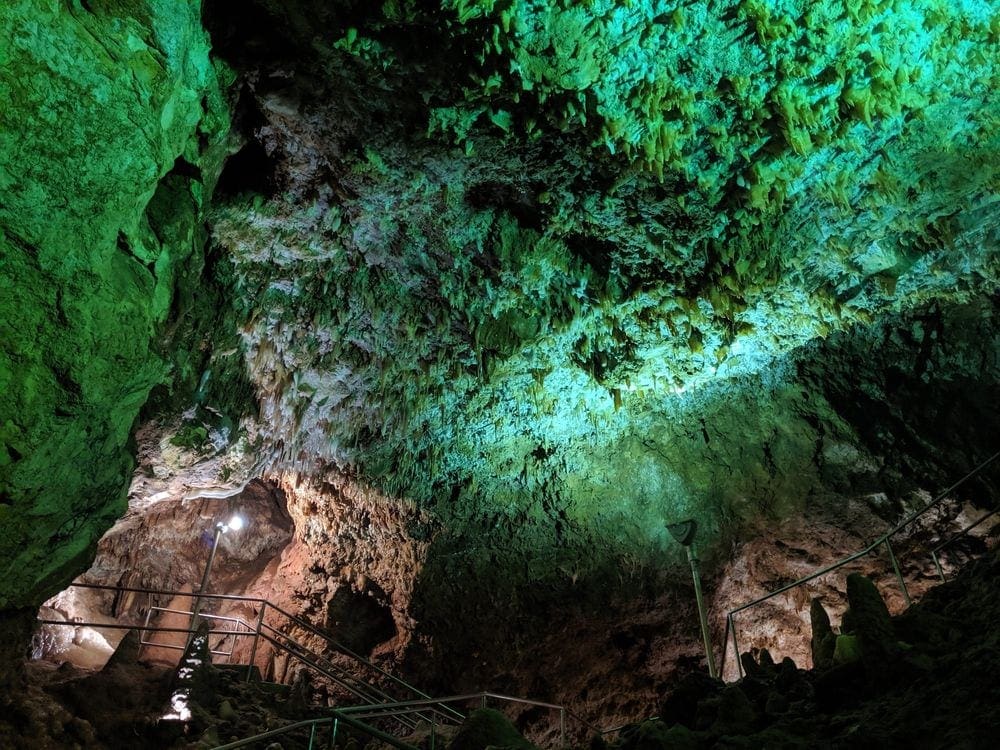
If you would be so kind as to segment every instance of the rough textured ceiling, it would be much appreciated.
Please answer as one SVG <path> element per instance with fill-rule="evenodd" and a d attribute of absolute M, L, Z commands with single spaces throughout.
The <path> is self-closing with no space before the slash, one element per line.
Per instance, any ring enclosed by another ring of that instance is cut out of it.
<path fill-rule="evenodd" d="M 643 566 L 668 548 L 662 522 L 695 514 L 718 540 L 762 518 L 787 515 L 864 464 L 859 455 L 918 456 L 937 468 L 962 467 L 995 422 L 998 208 L 998 11 L 987 2 L 519 2 L 251 3 L 234 16 L 223 3 L 206 3 L 205 22 L 182 0 L 9 3 L 0 11 L 5 85 L 0 89 L 3 283 L 0 356 L 2 606 L 30 604 L 79 568 L 98 535 L 121 510 L 130 428 L 155 385 L 146 416 L 197 405 L 178 438 L 195 449 L 224 434 L 267 469 L 349 473 L 435 512 L 443 580 L 459 552 L 471 550 L 524 578 L 588 574 L 613 561 Z M 978 419 L 954 425 L 940 405 L 951 401 Z M 961 447 L 937 460 L 926 454 L 951 443 Z"/>
<path fill-rule="evenodd" d="M 353 6 L 316 19 L 284 4 L 267 4 L 229 37 L 217 33 L 219 53 L 247 74 L 235 114 L 248 143 L 224 173 L 212 222 L 222 275 L 233 294 L 247 359 L 281 464 L 312 472 L 324 464 L 355 467 L 390 490 L 430 503 L 461 494 L 459 517 L 478 501 L 494 525 L 546 525 L 546 546 L 560 545 L 560 525 L 586 539 L 594 527 L 628 527 L 623 546 L 661 544 L 663 520 L 693 513 L 720 530 L 760 484 L 733 474 L 758 472 L 766 462 L 744 455 L 777 434 L 781 481 L 756 503 L 788 508 L 806 493 L 793 466 L 809 464 L 816 436 L 807 424 L 797 428 L 790 389 L 799 363 L 818 354 L 807 345 L 844 330 L 879 339 L 874 319 L 966 303 L 996 289 L 997 205 L 993 17 L 986 6 L 595 2 Z M 720 454 L 676 440 L 677 433 L 720 434 Z M 917 325 L 906 334 L 919 340 L 938 335 Z M 248 168 L 267 179 L 241 185 Z"/>

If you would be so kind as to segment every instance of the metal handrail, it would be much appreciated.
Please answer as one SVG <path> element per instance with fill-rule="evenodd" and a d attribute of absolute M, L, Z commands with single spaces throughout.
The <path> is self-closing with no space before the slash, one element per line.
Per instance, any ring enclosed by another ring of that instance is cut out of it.
<path fill-rule="evenodd" d="M 64 626 L 86 627 L 122 630 L 141 630 L 140 626 L 129 624 L 107 623 L 80 621 L 57 620 L 38 618 L 35 621 L 41 624 Z M 192 634 L 199 632 L 195 629 L 175 627 L 151 626 L 148 630 L 155 632 L 164 632 Z M 236 634 L 249 636 L 251 632 L 241 633 L 237 631 L 211 629 L 204 632 L 210 635 L 229 635 Z"/>
<path fill-rule="evenodd" d="M 206 593 L 196 595 L 201 598 L 250 603 L 259 605 L 256 627 L 252 628 L 247 624 L 249 630 L 245 633 L 234 630 L 213 630 L 209 633 L 213 635 L 221 634 L 254 638 L 247 670 L 247 680 L 251 678 L 258 640 L 263 638 L 276 648 L 293 656 L 301 662 L 319 672 L 362 700 L 374 700 L 382 696 L 391 699 L 390 695 L 330 662 L 265 621 L 266 608 L 272 609 L 294 625 L 322 639 L 333 649 L 390 681 L 394 684 L 421 698 L 432 700 L 430 696 L 403 680 L 374 664 L 321 631 L 314 626 L 268 601 L 258 597 Z M 71 583 L 69 587 L 164 596 L 197 596 L 193 593 L 158 589 L 86 583 Z M 465 719 L 462 714 L 445 705 L 436 711 L 451 722 L 460 722 Z M 190 628 L 151 628 L 148 623 L 141 630 L 153 632 L 182 632 L 190 634 L 196 632 Z M 39 620 L 42 624 L 63 625 L 94 625 L 84 623 L 50 620 Z M 265 629 L 286 640 L 303 653 L 296 653 L 289 645 L 266 634 Z M 99 626 L 120 629 L 131 629 L 139 626 L 103 625 Z M 324 667 L 317 663 L 321 658 L 330 666 Z M 356 682 L 353 686 L 348 683 L 348 679 Z"/>
<path fill-rule="evenodd" d="M 421 698 L 430 699 L 430 696 L 407 682 L 369 661 L 352 650 L 335 641 L 320 631 L 314 626 L 289 613 L 276 605 L 267 602 L 267 605 L 302 628 L 315 635 L 322 638 L 332 645 L 336 650 L 373 670 L 381 676 L 388 679 L 398 686 L 407 690 Z M 460 721 L 465 718 L 456 712 L 455 719 Z"/>
<path fill-rule="evenodd" d="M 592 731 L 602 735 L 620 731 L 625 725 L 603 730 L 598 728 L 565 706 L 491 692 L 480 692 L 433 699 L 402 701 L 384 704 L 361 705 L 332 710 L 332 716 L 303 721 L 214 748 L 214 750 L 235 750 L 253 743 L 273 738 L 294 730 L 311 726 L 314 730 L 310 737 L 310 748 L 315 737 L 315 727 L 333 723 L 333 735 L 330 742 L 336 739 L 336 722 L 343 722 L 403 750 L 416 750 L 412 746 L 388 735 L 384 735 L 358 719 L 369 718 L 380 718 L 405 712 L 411 713 L 424 706 L 475 700 L 485 703 L 488 698 L 552 709 L 561 711 L 560 740 L 565 745 L 565 717 L 572 717 Z M 432 723 L 431 728 L 432 745 L 433 749 L 434 727 Z"/>
<path fill-rule="evenodd" d="M 965 536 L 971 531 L 990 518 L 996 516 L 1000 511 L 1000 507 L 987 513 L 971 524 L 960 530 L 950 537 L 942 541 L 930 550 L 937 571 L 942 581 L 947 580 L 940 562 L 940 559 L 938 554 L 944 547 Z"/>
<path fill-rule="evenodd" d="M 282 735 L 297 729 L 308 727 L 312 728 L 309 747 L 312 748 L 316 728 L 325 724 L 330 724 L 335 740 L 338 723 L 343 723 L 367 734 L 399 750 L 418 750 L 416 747 L 353 718 L 345 715 L 339 710 L 334 709 L 331 716 L 301 721 L 279 728 L 223 745 L 218 746 L 213 750 L 233 750 Z"/>
<path fill-rule="evenodd" d="M 145 640 L 145 635 L 150 632 L 158 632 L 149 625 L 152 613 L 156 611 L 182 615 L 193 616 L 193 611 L 156 606 L 149 606 L 144 624 L 140 631 L 139 639 L 140 647 L 140 654 L 144 646 L 150 646 L 182 651 L 186 650 L 186 646 L 162 643 Z M 254 631 L 242 618 L 225 616 L 214 614 L 200 613 L 201 618 L 236 623 L 247 630 L 236 629 L 220 632 L 233 636 L 230 651 L 209 648 L 210 654 L 231 658 L 235 649 L 237 637 L 243 635 L 248 635 Z M 225 637 L 219 643 L 225 643 Z"/>
<path fill-rule="evenodd" d="M 101 590 L 169 596 L 185 596 L 260 604 L 275 611 L 289 620 L 294 624 L 325 640 L 335 650 L 371 669 L 380 675 L 422 697 L 430 697 L 403 680 L 371 662 L 310 624 L 269 601 L 263 598 L 238 595 L 214 594 L 210 593 L 198 594 L 188 592 L 158 589 L 107 585 L 77 582 L 72 582 L 67 588 L 75 587 Z"/>
<path fill-rule="evenodd" d="M 352 695 L 363 700 L 377 700 L 377 695 L 374 696 L 363 689 L 351 684 L 344 679 L 343 673 L 339 674 L 325 668 L 314 659 L 308 656 L 286 647 L 277 640 L 262 632 L 261 637 L 279 649 L 283 649 L 285 653 L 311 668 L 345 690 Z M 392 717 L 406 729 L 411 730 L 417 726 L 415 722 L 398 717 Z M 360 681 L 363 686 L 370 688 L 372 687 Z"/>
<path fill-rule="evenodd" d="M 474 693 L 449 696 L 426 700 L 415 700 L 346 707 L 339 710 L 345 714 L 358 714 L 360 718 L 378 718 L 395 715 L 401 712 L 410 712 L 425 706 L 464 702 L 475 700 L 481 701 L 484 708 L 488 699 L 493 699 L 511 703 L 516 703 L 560 711 L 560 741 L 565 745 L 566 718 L 571 718 L 593 732 L 604 735 L 619 731 L 624 726 L 607 729 L 601 729 L 567 707 L 557 704 L 487 691 Z"/>
<path fill-rule="evenodd" d="M 71 582 L 67 588 L 85 588 L 103 590 L 171 596 L 179 596 L 198 597 L 228 600 L 233 600 L 262 603 L 269 603 L 265 599 L 240 595 L 213 594 L 209 593 L 201 594 L 190 592 L 160 589 L 129 587 L 115 585 L 78 582 Z"/>
<path fill-rule="evenodd" d="M 729 611 L 726 623 L 726 634 L 723 640 L 722 665 L 723 671 L 725 667 L 729 641 L 731 636 L 739 676 L 743 677 L 743 670 L 740 658 L 735 621 L 735 615 L 829 573 L 871 553 L 879 547 L 885 545 L 906 601 L 910 604 L 910 597 L 904 581 L 895 555 L 889 542 L 890 538 L 945 500 L 956 489 L 979 474 L 988 466 L 1000 457 L 1000 450 L 977 466 L 918 510 L 912 513 L 861 550 L 825 567 Z"/>
<path fill-rule="evenodd" d="M 604 735 L 618 731 L 624 727 L 601 729 L 566 706 L 491 692 L 433 698 L 339 644 L 308 623 L 263 599 L 237 595 L 203 594 L 202 598 L 261 603 L 256 629 L 240 618 L 217 615 L 205 615 L 216 619 L 234 621 L 246 627 L 248 631 L 211 629 L 204 631 L 206 635 L 231 635 L 235 637 L 254 637 L 254 652 L 258 638 L 262 638 L 276 648 L 312 668 L 357 697 L 369 701 L 380 701 L 337 710 L 333 717 L 305 721 L 218 748 L 235 748 L 300 727 L 325 723 L 339 718 L 349 724 L 349 717 L 340 712 L 356 713 L 367 710 L 372 718 L 393 718 L 409 730 L 418 726 L 405 715 L 413 714 L 434 726 L 435 720 L 419 711 L 425 707 L 448 723 L 465 721 L 465 715 L 447 704 L 461 701 L 493 699 L 560 711 L 560 737 L 565 738 L 566 718 L 571 718 L 593 732 Z M 324 639 L 338 650 L 421 697 L 405 701 L 393 701 L 388 693 L 352 675 L 265 621 L 264 612 L 267 607 L 271 607 L 294 624 Z M 110 629 L 192 634 L 198 632 L 191 628 L 111 624 L 91 622 L 38 619 L 38 623 L 63 626 L 102 627 Z M 193 595 L 185 592 L 94 584 L 75 583 L 69 585 L 99 590 L 122 591 L 170 596 Z M 402 743 L 372 727 L 356 722 L 358 728 L 397 747 L 413 750 L 412 746 Z M 191 613 L 157 606 L 151 608 L 183 614 Z M 252 656 L 247 675 L 252 672 L 253 662 Z"/>
<path fill-rule="evenodd" d="M 238 623 L 245 626 L 252 631 L 252 629 L 249 625 L 243 618 L 227 616 L 209 613 L 199 613 L 199 617 L 203 619 L 212 619 Z M 188 610 L 183 610 L 165 607 L 154 606 L 149 609 L 164 612 L 192 616 L 194 611 Z"/>
<path fill-rule="evenodd" d="M 268 606 L 307 631 L 326 640 L 338 651 L 373 670 L 380 675 L 387 678 L 394 684 L 405 689 L 421 698 L 432 700 L 430 696 L 398 677 L 376 665 L 330 638 L 308 623 L 290 614 L 284 610 L 268 602 Z M 272 625 L 265 622 L 261 619 L 261 633 L 266 628 L 309 654 L 309 649 L 296 641 L 289 635 L 280 631 Z M 357 681 L 383 698 L 391 699 L 392 696 L 378 688 L 362 680 Z M 458 712 L 452 711 L 451 721 L 462 721 L 466 718 Z M 292 651 L 286 646 L 279 646 L 290 653 Z M 318 657 L 328 661 L 320 653 Z"/>

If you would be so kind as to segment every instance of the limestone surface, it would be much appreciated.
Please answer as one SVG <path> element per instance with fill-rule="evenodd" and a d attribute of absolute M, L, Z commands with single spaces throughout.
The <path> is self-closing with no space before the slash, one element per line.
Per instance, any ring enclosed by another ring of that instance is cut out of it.
<path fill-rule="evenodd" d="M 203 265 L 201 213 L 223 153 L 228 115 L 196 4 L 181 1 L 38 2 L 6 2 L 0 10 L 0 191 L 0 444 L 0 609 L 36 603 L 86 566 L 101 534 L 124 511 L 124 490 L 133 464 L 126 446 L 137 417 L 153 386 L 170 381 L 166 323 L 178 319 L 177 303 L 187 296 Z"/>

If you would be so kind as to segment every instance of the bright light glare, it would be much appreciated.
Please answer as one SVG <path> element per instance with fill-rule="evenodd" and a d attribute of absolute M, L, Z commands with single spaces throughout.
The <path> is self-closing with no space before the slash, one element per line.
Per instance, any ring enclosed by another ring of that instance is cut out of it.
<path fill-rule="evenodd" d="M 238 531 L 243 528 L 244 524 L 243 518 L 235 514 L 228 523 L 228 528 L 234 531 Z"/>
<path fill-rule="evenodd" d="M 174 710 L 165 714 L 160 719 L 187 721 L 191 719 L 192 715 L 191 711 L 188 705 L 188 695 L 186 689 L 175 693 L 171 699 L 171 708 Z"/>

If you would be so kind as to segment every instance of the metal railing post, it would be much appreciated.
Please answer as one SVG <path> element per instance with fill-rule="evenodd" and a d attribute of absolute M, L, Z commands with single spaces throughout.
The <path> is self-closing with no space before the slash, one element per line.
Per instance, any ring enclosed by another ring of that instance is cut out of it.
<path fill-rule="evenodd" d="M 736 661 L 737 671 L 740 679 L 744 676 L 740 655 L 734 618 L 732 613 L 728 614 L 729 625 L 733 646 L 733 654 Z"/>
<path fill-rule="evenodd" d="M 331 733 L 329 742 L 328 746 L 328 750 L 333 750 L 336 745 L 337 736 L 339 725 L 339 717 L 333 717 L 331 724 Z"/>
<path fill-rule="evenodd" d="M 486 707 L 487 709 L 487 696 L 484 692 L 481 697 L 481 708 L 485 709 Z"/>
<path fill-rule="evenodd" d="M 884 543 L 888 550 L 895 574 L 908 606 L 913 603 L 907 588 L 900 568 L 888 538 L 909 526 L 918 519 L 950 497 L 955 490 L 976 476 L 1000 458 L 1000 450 L 982 462 L 919 509 L 911 513 L 881 536 L 859 551 L 851 554 L 825 567 L 732 609 L 729 613 L 730 619 L 736 614 L 757 606 L 775 597 L 836 570 L 874 552 Z M 943 582 L 945 578 L 937 553 L 942 544 L 930 552 Z M 744 676 L 738 646 L 735 655 L 740 676 Z M 733 641 L 736 645 L 735 624 L 733 620 Z M 955 536 L 961 536 L 973 527 L 968 527 Z M 985 517 L 972 526 L 983 521 Z"/>
<path fill-rule="evenodd" d="M 718 678 L 721 680 L 725 680 L 725 669 L 728 659 L 731 622 L 731 618 L 727 612 L 727 614 L 724 635 L 722 642 L 722 647 L 720 659 Z"/>
<path fill-rule="evenodd" d="M 313 723 L 310 729 L 310 736 L 308 746 L 308 750 L 312 750 L 314 745 L 317 724 Z"/>
<path fill-rule="evenodd" d="M 942 566 L 941 566 L 937 550 L 932 550 L 931 553 L 937 572 L 940 577 L 942 582 L 946 582 L 946 578 Z"/>
<path fill-rule="evenodd" d="M 691 544 L 685 546 L 692 575 L 699 618 L 700 627 L 709 674 L 713 679 L 717 677 L 714 659 L 714 654 L 710 636 L 709 628 L 700 579 L 699 562 Z"/>
<path fill-rule="evenodd" d="M 902 575 L 900 567 L 889 541 L 889 537 L 885 536 L 885 545 L 889 555 L 896 577 L 904 596 L 907 606 L 911 606 L 912 602 Z"/>
<path fill-rule="evenodd" d="M 140 643 L 137 658 L 141 657 L 142 651 L 146 644 L 145 640 L 146 634 L 148 631 L 150 619 L 152 611 L 152 594 L 147 594 L 148 599 L 147 604 L 147 612 L 143 628 L 140 632 Z"/>
<path fill-rule="evenodd" d="M 560 709 L 560 743 L 562 748 L 566 748 L 566 711 L 565 707 Z"/>
<path fill-rule="evenodd" d="M 254 637 L 248 662 L 246 681 L 248 682 L 251 680 L 255 657 L 261 632 L 263 625 L 263 621 L 267 602 L 262 602 L 254 633 Z"/>
<path fill-rule="evenodd" d="M 214 561 L 222 532 L 223 533 L 224 525 L 220 523 L 216 525 L 214 537 L 212 545 L 197 595 L 195 597 L 189 626 L 193 634 L 197 629 L 199 623 L 198 618 L 202 604 L 203 596 L 207 588 L 211 571 Z"/>

